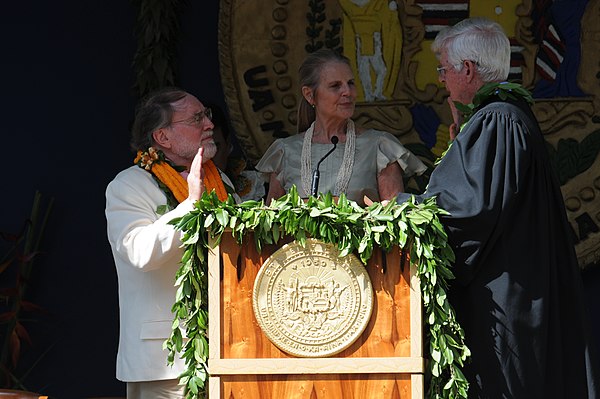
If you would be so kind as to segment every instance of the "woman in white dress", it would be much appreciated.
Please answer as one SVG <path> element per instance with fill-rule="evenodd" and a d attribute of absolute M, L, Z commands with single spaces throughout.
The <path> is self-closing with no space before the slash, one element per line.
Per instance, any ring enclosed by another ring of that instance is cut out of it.
<path fill-rule="evenodd" d="M 298 111 L 298 134 L 275 141 L 267 150 L 255 168 L 269 176 L 269 190 L 266 202 L 284 195 L 295 184 L 301 197 L 307 198 L 312 192 L 312 176 L 319 161 L 334 147 L 332 138 L 337 137 L 336 149 L 322 161 L 319 167 L 320 175 L 318 193 L 330 192 L 335 196 L 345 193 L 348 198 L 364 206 L 365 197 L 374 201 L 390 200 L 404 190 L 402 175 L 422 174 L 426 169 L 425 164 L 402 145 L 396 137 L 387 132 L 357 127 L 351 119 L 355 109 L 356 91 L 354 77 L 348 59 L 332 50 L 323 49 L 308 55 L 299 69 L 302 98 Z"/>

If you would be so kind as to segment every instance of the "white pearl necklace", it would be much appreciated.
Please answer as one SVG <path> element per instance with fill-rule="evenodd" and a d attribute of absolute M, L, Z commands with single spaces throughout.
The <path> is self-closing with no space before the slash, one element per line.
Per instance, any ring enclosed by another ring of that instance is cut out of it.
<path fill-rule="evenodd" d="M 355 126 L 353 121 L 349 119 L 347 124 L 346 143 L 342 163 L 337 177 L 334 195 L 338 195 L 347 191 L 354 163 L 356 140 Z M 301 181 L 306 198 L 311 195 L 311 178 L 312 174 L 311 159 L 311 150 L 313 133 L 314 133 L 315 122 L 313 122 L 306 132 L 304 137 L 301 158 Z"/>

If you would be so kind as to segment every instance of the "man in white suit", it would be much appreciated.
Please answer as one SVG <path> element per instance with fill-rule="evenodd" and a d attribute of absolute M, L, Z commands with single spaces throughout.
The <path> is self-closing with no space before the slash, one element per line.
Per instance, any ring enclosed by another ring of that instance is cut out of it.
<path fill-rule="evenodd" d="M 183 387 L 178 385 L 178 378 L 185 369 L 185 363 L 177 357 L 171 367 L 167 363 L 167 351 L 162 348 L 164 341 L 170 336 L 173 317 L 170 309 L 175 301 L 175 277 L 183 254 L 181 238 L 182 233 L 169 224 L 170 220 L 184 215 L 193 209 L 193 205 L 201 197 L 207 183 L 205 173 L 217 149 L 212 138 L 211 112 L 195 96 L 176 88 L 168 88 L 152 94 L 139 104 L 132 130 L 131 148 L 139 154 L 134 165 L 120 172 L 108 185 L 106 191 L 106 211 L 108 238 L 111 246 L 118 275 L 120 315 L 120 334 L 116 373 L 117 379 L 127 382 L 127 399 L 183 398 Z M 221 172 L 221 187 L 233 185 Z M 166 166 L 177 179 L 165 179 Z M 180 188 L 187 185 L 189 189 L 183 197 Z M 178 189 L 172 182 L 178 179 Z"/>

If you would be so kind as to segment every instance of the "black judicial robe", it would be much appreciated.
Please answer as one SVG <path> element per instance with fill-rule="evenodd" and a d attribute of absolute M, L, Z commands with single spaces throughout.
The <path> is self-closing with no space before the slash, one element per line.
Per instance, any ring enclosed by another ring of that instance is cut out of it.
<path fill-rule="evenodd" d="M 527 104 L 512 104 L 505 102 L 491 102 L 476 112 L 465 126 L 431 176 L 426 192 L 416 198 L 436 196 L 439 207 L 448 211 L 451 215 L 442 219 L 456 256 L 454 271 L 456 279 L 451 281 L 449 299 L 465 332 L 466 342 L 472 352 L 471 361 L 463 369 L 470 383 L 469 398 L 562 398 L 575 399 L 598 398 L 600 379 L 596 354 L 592 344 L 579 267 L 559 185 L 550 165 L 545 144 L 537 122 Z M 407 200 L 411 195 L 403 193 L 397 197 L 400 202 Z"/>

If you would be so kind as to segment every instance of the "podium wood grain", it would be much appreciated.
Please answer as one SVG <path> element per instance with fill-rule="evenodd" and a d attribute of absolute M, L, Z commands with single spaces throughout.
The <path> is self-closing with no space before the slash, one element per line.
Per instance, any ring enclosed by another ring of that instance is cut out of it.
<path fill-rule="evenodd" d="M 360 337 L 348 348 L 332 357 L 318 358 L 298 358 L 279 350 L 263 333 L 254 315 L 252 302 L 254 282 L 259 269 L 269 256 L 281 246 L 267 246 L 259 253 L 250 234 L 239 246 L 230 234 L 224 233 L 220 244 L 209 255 L 209 375 L 209 398 L 296 399 L 399 399 L 423 397 L 423 373 L 421 304 L 417 280 L 408 260 L 398 248 L 387 254 L 380 250 L 375 250 L 366 267 L 374 289 L 373 313 L 367 326 Z"/>

